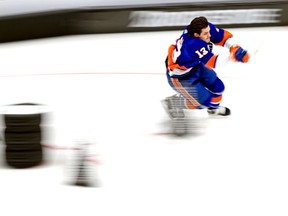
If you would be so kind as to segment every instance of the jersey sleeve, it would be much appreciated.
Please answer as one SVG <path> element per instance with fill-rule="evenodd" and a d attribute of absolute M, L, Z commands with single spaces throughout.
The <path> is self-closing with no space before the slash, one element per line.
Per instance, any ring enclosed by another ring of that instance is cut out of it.
<path fill-rule="evenodd" d="M 209 22 L 211 38 L 210 39 L 215 45 L 224 46 L 225 42 L 230 38 L 233 36 L 230 32 L 224 29 L 216 27 L 214 24 L 210 23 Z"/>
<path fill-rule="evenodd" d="M 218 58 L 218 55 L 213 54 L 209 60 L 205 63 L 205 67 L 206 65 L 208 68 L 212 68 L 211 69 L 216 67 L 216 63 Z"/>

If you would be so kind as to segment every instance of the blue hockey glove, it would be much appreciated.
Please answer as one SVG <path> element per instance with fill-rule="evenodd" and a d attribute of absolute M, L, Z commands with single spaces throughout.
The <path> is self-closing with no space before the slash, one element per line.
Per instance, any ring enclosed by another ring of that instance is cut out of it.
<path fill-rule="evenodd" d="M 249 61 L 250 57 L 250 54 L 249 56 L 248 52 L 238 45 L 232 45 L 230 48 L 231 59 L 235 61 L 241 62 L 243 63 L 247 63 Z"/>

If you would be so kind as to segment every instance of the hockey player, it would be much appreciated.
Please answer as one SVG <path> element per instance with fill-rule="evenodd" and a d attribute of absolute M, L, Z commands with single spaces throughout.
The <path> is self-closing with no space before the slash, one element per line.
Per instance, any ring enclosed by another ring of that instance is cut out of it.
<path fill-rule="evenodd" d="M 230 115 L 230 109 L 226 107 L 220 106 L 221 99 L 225 88 L 224 84 L 213 69 L 218 67 L 224 64 L 230 60 L 245 63 L 249 61 L 249 53 L 245 50 L 234 41 L 233 36 L 229 31 L 217 27 L 211 23 L 204 17 L 196 17 L 191 22 L 184 30 L 181 36 L 176 40 L 175 44 L 170 45 L 168 51 L 168 55 L 165 62 L 168 82 L 173 89 L 178 93 L 163 100 L 164 106 L 171 118 L 183 118 L 184 114 L 183 109 L 206 109 L 210 115 L 220 115 L 225 116 Z M 217 45 L 225 47 L 229 50 L 229 55 L 217 55 L 212 53 L 213 45 Z"/>

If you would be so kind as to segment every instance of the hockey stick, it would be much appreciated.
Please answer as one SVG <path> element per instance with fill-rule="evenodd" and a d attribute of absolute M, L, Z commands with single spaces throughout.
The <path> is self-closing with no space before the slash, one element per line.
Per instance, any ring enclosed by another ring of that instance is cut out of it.
<path fill-rule="evenodd" d="M 250 55 L 250 62 L 252 60 L 253 61 L 255 57 L 256 55 L 257 57 L 257 55 L 262 48 L 265 42 L 266 41 L 263 41 L 255 48 L 256 49 L 251 52 L 248 51 L 248 52 Z"/>

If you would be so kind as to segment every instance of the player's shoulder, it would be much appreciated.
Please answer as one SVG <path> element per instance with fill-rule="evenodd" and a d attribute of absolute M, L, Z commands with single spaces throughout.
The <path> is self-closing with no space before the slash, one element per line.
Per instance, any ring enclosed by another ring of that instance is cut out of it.
<path fill-rule="evenodd" d="M 210 32 L 210 34 L 213 34 L 211 35 L 216 34 L 223 31 L 223 29 L 219 27 L 214 24 L 209 22 Z"/>
<path fill-rule="evenodd" d="M 216 29 L 218 27 L 216 25 L 210 22 L 208 22 L 208 24 L 211 30 L 212 27 L 212 29 Z"/>

